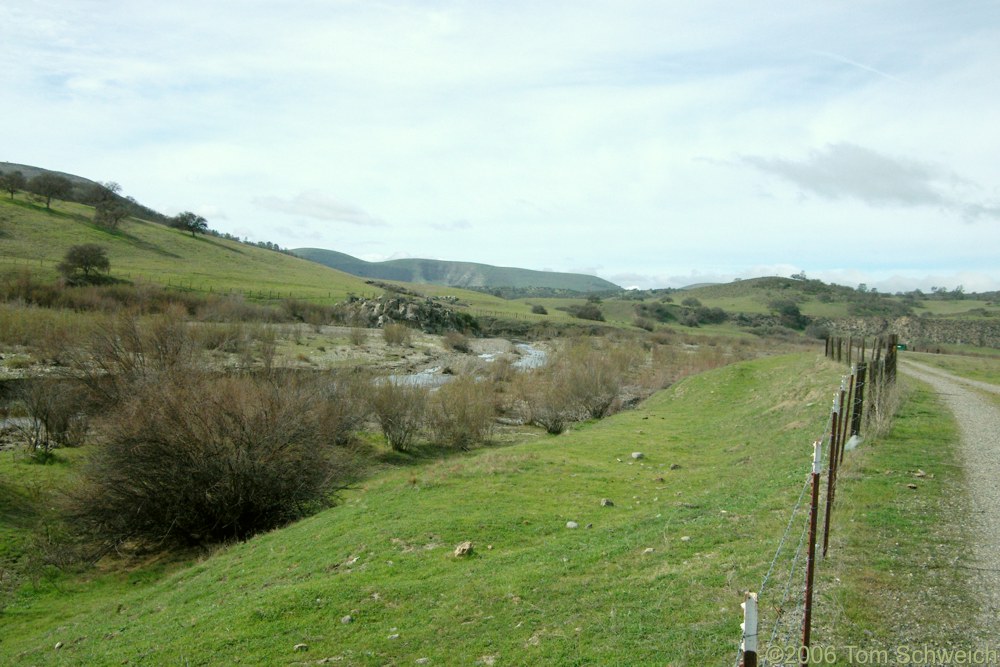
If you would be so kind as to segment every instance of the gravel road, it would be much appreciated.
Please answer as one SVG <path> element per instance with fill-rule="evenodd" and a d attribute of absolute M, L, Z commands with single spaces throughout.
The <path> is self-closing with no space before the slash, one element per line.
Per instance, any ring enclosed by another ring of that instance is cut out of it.
<path fill-rule="evenodd" d="M 900 358 L 900 370 L 906 374 L 931 385 L 954 415 L 960 427 L 962 465 L 965 469 L 971 500 L 973 534 L 981 538 L 973 545 L 975 559 L 973 566 L 984 601 L 985 627 L 995 627 L 1000 617 L 1000 409 L 984 392 L 1000 394 L 1000 386 L 958 377 L 940 369 Z"/>

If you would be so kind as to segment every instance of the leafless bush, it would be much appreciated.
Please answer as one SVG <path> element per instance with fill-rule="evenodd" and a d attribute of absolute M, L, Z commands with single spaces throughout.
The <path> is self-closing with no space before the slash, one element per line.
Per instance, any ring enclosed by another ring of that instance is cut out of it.
<path fill-rule="evenodd" d="M 591 418 L 601 418 L 609 414 L 625 383 L 626 376 L 639 362 L 642 356 L 640 348 L 628 342 L 606 343 L 601 350 L 584 339 L 574 343 L 560 353 L 553 361 L 554 372 L 558 377 L 554 384 L 566 392 L 570 403 L 579 406 Z"/>
<path fill-rule="evenodd" d="M 883 377 L 874 382 L 868 381 L 865 394 L 864 422 L 861 431 L 869 439 L 875 439 L 888 433 L 891 429 L 896 415 L 902 403 L 901 390 L 897 382 L 888 383 Z"/>
<path fill-rule="evenodd" d="M 319 418 L 322 430 L 338 445 L 349 444 L 363 427 L 370 413 L 369 396 L 371 389 L 370 380 L 363 373 L 345 372 L 332 381 L 326 384 L 322 393 L 323 400 L 319 408 Z"/>
<path fill-rule="evenodd" d="M 468 353 L 472 351 L 467 337 L 461 333 L 456 331 L 447 331 L 442 338 L 442 343 L 446 349 L 452 350 L 457 352 Z"/>
<path fill-rule="evenodd" d="M 292 379 L 254 379 L 248 376 L 226 377 L 187 374 L 183 379 L 170 377 L 156 384 L 140 384 L 110 421 L 108 434 L 89 459 L 82 486 L 73 494 L 67 516 L 90 536 L 110 545 L 129 540 L 144 542 L 174 541 L 195 544 L 241 538 L 279 526 L 330 502 L 329 492 L 347 472 L 339 448 L 333 447 L 322 426 L 321 394 L 312 384 Z"/>
<path fill-rule="evenodd" d="M 371 411 L 390 447 L 398 451 L 405 451 L 410 448 L 423 426 L 426 409 L 426 390 L 421 387 L 393 381 L 389 377 L 372 385 L 369 399 Z"/>
<path fill-rule="evenodd" d="M 518 377 L 516 392 L 521 396 L 526 413 L 525 421 L 545 428 L 547 432 L 553 435 L 563 433 L 568 423 L 576 418 L 574 407 L 571 402 L 570 393 L 564 383 L 564 376 L 544 371 L 538 371 Z"/>
<path fill-rule="evenodd" d="M 38 462 L 45 463 L 52 459 L 54 449 L 58 447 L 70 447 L 82 445 L 87 429 L 87 418 L 83 408 L 83 397 L 77 387 L 67 382 L 37 380 L 33 380 L 21 387 L 19 398 L 28 417 L 27 424 L 18 429 L 25 440 L 32 458 Z"/>
<path fill-rule="evenodd" d="M 351 344 L 359 347 L 365 344 L 368 339 L 368 334 L 365 328 L 355 326 L 351 326 L 348 332 L 348 338 Z"/>
<path fill-rule="evenodd" d="M 119 404 L 133 391 L 134 385 L 149 381 L 177 370 L 187 368 L 191 362 L 192 345 L 187 325 L 178 319 L 160 315 L 142 319 L 133 313 L 120 313 L 108 318 L 95 328 L 86 344 L 72 353 L 70 360 L 80 378 L 96 399 L 107 404 Z"/>
<path fill-rule="evenodd" d="M 472 376 L 460 376 L 441 387 L 433 394 L 429 413 L 431 430 L 434 439 L 437 443 L 460 448 L 467 448 L 471 445 L 487 441 L 492 433 L 495 417 L 492 383 L 478 381 Z"/>
<path fill-rule="evenodd" d="M 402 346 L 406 346 L 410 345 L 412 337 L 412 330 L 404 324 L 390 322 L 383 327 L 383 335 L 385 342 L 389 345 Z"/>

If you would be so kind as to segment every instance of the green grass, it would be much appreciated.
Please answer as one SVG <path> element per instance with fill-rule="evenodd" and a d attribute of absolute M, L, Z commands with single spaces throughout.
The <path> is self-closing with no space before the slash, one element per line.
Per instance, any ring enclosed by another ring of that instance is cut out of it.
<path fill-rule="evenodd" d="M 905 378 L 906 398 L 889 435 L 847 454 L 839 482 L 829 558 L 819 564 L 818 576 L 820 632 L 814 635 L 816 644 L 839 648 L 840 664 L 848 664 L 844 647 L 887 648 L 928 645 L 977 648 L 988 635 L 975 625 L 978 601 L 969 580 L 969 546 L 972 536 L 965 520 L 969 510 L 957 449 L 957 427 L 949 412 L 927 386 Z"/>
<path fill-rule="evenodd" d="M 199 562 L 62 580 L 23 590 L 4 613 L 0 660 L 37 664 L 118 664 L 127 659 L 159 664 L 215 664 L 232 660 L 268 664 L 341 657 L 348 664 L 407 664 L 426 656 L 435 664 L 472 663 L 491 655 L 497 664 L 720 664 L 735 655 L 742 591 L 759 583 L 804 476 L 809 452 L 842 369 L 808 353 L 739 364 L 693 377 L 650 399 L 638 409 L 555 437 L 536 436 L 521 445 L 488 448 L 442 460 L 412 459 L 344 494 L 342 505 L 287 528 L 223 549 Z M 456 560 L 450 552 L 462 540 L 475 541 L 474 557 Z M 306 654 L 292 652 L 299 642 L 310 646 Z M 632 451 L 643 451 L 647 457 L 634 462 Z M 614 507 L 599 506 L 604 497 L 614 500 Z"/>
<path fill-rule="evenodd" d="M 940 368 L 956 375 L 979 381 L 1000 385 L 1000 351 L 978 348 L 976 349 L 985 356 L 965 356 L 950 354 L 938 354 L 905 352 L 903 358 L 910 359 L 923 364 Z"/>
<path fill-rule="evenodd" d="M 72 245 L 95 243 L 107 248 L 112 276 L 134 282 L 147 282 L 206 293 L 226 294 L 240 293 L 256 300 L 277 300 L 290 297 L 329 303 L 344 300 L 348 295 L 369 296 L 382 294 L 382 290 L 358 278 L 297 257 L 207 235 L 192 236 L 187 233 L 158 224 L 130 218 L 123 222 L 118 230 L 109 230 L 93 223 L 93 208 L 79 204 L 54 201 L 50 212 L 19 197 L 13 201 L 0 197 L 0 232 L 2 239 L 0 270 L 26 268 L 46 279 L 56 278 L 56 265 Z M 459 289 L 443 289 L 419 293 L 455 296 L 477 308 L 506 308 L 507 301 L 488 295 Z"/>

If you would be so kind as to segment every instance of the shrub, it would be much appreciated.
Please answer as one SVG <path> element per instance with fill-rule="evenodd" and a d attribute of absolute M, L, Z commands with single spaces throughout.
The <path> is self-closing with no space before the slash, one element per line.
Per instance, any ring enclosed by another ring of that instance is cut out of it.
<path fill-rule="evenodd" d="M 189 366 L 192 346 L 186 323 L 178 319 L 164 316 L 154 316 L 144 321 L 132 313 L 122 313 L 108 318 L 95 329 L 88 342 L 72 361 L 82 380 L 98 399 L 112 404 L 121 402 L 132 390 L 135 385 Z"/>
<path fill-rule="evenodd" d="M 471 349 L 468 338 L 464 335 L 456 331 L 448 331 L 443 337 L 442 341 L 445 347 L 446 348 L 455 351 L 465 353 L 471 352 Z"/>
<path fill-rule="evenodd" d="M 692 296 L 684 298 L 681 302 L 682 305 L 693 308 L 697 308 L 702 306 L 700 300 Z"/>
<path fill-rule="evenodd" d="M 364 425 L 369 415 L 368 396 L 371 388 L 369 379 L 359 373 L 351 372 L 342 375 L 326 385 L 322 391 L 322 401 L 319 411 L 319 421 L 321 429 L 338 445 L 350 444 Z"/>
<path fill-rule="evenodd" d="M 624 343 L 615 344 L 609 349 L 599 349 L 585 342 L 573 344 L 557 361 L 572 402 L 580 408 L 591 418 L 601 418 L 611 413 L 624 385 L 627 374 L 634 369 L 643 355 L 637 347 Z"/>
<path fill-rule="evenodd" d="M 488 440 L 492 432 L 495 416 L 492 387 L 486 381 L 480 382 L 470 376 L 461 376 L 439 388 L 433 395 L 430 412 L 430 426 L 435 441 L 440 444 L 463 448 Z"/>
<path fill-rule="evenodd" d="M 605 321 L 604 316 L 598 305 L 592 303 L 588 303 L 583 305 L 574 305 L 567 307 L 570 314 L 577 318 L 595 321 Z"/>
<path fill-rule="evenodd" d="M 398 451 L 405 451 L 409 449 L 422 429 L 426 407 L 426 390 L 422 387 L 400 383 L 388 378 L 374 384 L 371 390 L 369 407 L 382 432 L 391 448 Z"/>
<path fill-rule="evenodd" d="M 77 282 L 83 284 L 98 280 L 100 272 L 106 273 L 111 269 L 106 249 L 102 246 L 95 244 L 72 245 L 65 254 L 63 261 L 57 265 L 57 269 L 68 281 Z"/>
<path fill-rule="evenodd" d="M 641 317 L 636 317 L 633 322 L 635 326 L 649 332 L 653 332 L 655 329 L 655 323 L 651 320 L 647 318 Z"/>
<path fill-rule="evenodd" d="M 564 431 L 568 422 L 572 421 L 574 416 L 569 394 L 561 376 L 551 372 L 536 372 L 528 376 L 524 376 L 519 387 L 527 413 L 526 420 L 543 428 L 550 434 L 557 435 Z"/>
<path fill-rule="evenodd" d="M 82 409 L 83 403 L 81 393 L 76 387 L 66 382 L 33 380 L 25 384 L 19 391 L 19 398 L 28 417 L 28 424 L 19 429 L 28 446 L 30 454 L 35 461 L 41 463 L 49 462 L 53 457 L 53 450 L 57 447 L 69 447 L 81 445 L 87 429 L 87 418 Z"/>
<path fill-rule="evenodd" d="M 364 345 L 368 338 L 367 331 L 363 328 L 354 326 L 356 327 L 350 327 L 348 334 L 348 338 L 351 344 L 355 346 L 360 346 Z"/>
<path fill-rule="evenodd" d="M 534 314 L 547 315 L 548 313 L 547 309 L 543 305 L 537 304 L 532 306 L 531 311 Z"/>
<path fill-rule="evenodd" d="M 410 328 L 402 324 L 389 322 L 383 327 L 383 336 L 385 341 L 388 345 L 401 346 L 408 346 L 412 338 L 412 332 Z"/>
<path fill-rule="evenodd" d="M 187 376 L 139 386 L 111 420 L 106 441 L 95 449 L 85 469 L 83 485 L 71 495 L 68 518 L 94 539 L 111 545 L 133 540 L 143 543 L 175 542 L 195 544 L 245 538 L 257 532 L 280 526 L 330 502 L 329 493 L 346 474 L 346 467 L 321 428 L 317 407 L 319 393 L 309 384 L 292 380 L 277 382 L 243 377 Z"/>

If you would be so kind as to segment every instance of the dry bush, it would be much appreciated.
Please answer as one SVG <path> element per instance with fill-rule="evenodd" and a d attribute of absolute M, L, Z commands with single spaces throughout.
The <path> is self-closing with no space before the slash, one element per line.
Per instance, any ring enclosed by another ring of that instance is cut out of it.
<path fill-rule="evenodd" d="M 499 385 L 511 382 L 514 378 L 517 372 L 513 359 L 508 355 L 496 357 L 488 367 L 488 378 L 497 386 L 497 390 L 500 391 Z"/>
<path fill-rule="evenodd" d="M 67 358 L 79 378 L 91 392 L 94 399 L 106 404 L 117 404 L 129 396 L 134 386 L 189 367 L 191 360 L 193 346 L 187 325 L 183 321 L 163 315 L 141 318 L 131 312 L 122 312 L 105 319 L 94 328 L 84 345 L 67 352 Z"/>
<path fill-rule="evenodd" d="M 351 326 L 348 332 L 348 337 L 349 341 L 352 345 L 360 347 L 366 343 L 368 339 L 368 334 L 365 328 L 355 326 Z"/>
<path fill-rule="evenodd" d="M 864 421 L 861 431 L 869 439 L 876 439 L 888 433 L 892 428 L 894 419 L 902 404 L 902 395 L 898 383 L 894 382 L 890 383 L 881 378 L 874 382 L 870 378 L 865 389 Z"/>
<path fill-rule="evenodd" d="M 491 383 L 479 381 L 470 376 L 460 376 L 442 386 L 432 396 L 429 414 L 429 423 L 434 440 L 439 444 L 462 448 L 487 441 L 492 434 L 495 418 L 494 398 Z"/>
<path fill-rule="evenodd" d="M 364 374 L 356 372 L 345 372 L 324 386 L 322 392 L 322 402 L 319 409 L 320 428 L 338 445 L 345 445 L 354 441 L 356 435 L 364 426 L 370 413 L 369 396 L 371 389 L 371 381 Z"/>
<path fill-rule="evenodd" d="M 96 447 L 85 469 L 83 484 L 71 496 L 67 517 L 87 535 L 106 544 L 173 542 L 195 544 L 245 538 L 257 532 L 280 526 L 330 502 L 330 493 L 348 473 L 342 449 L 334 447 L 323 427 L 321 393 L 314 385 L 291 378 L 261 379 L 188 374 L 181 378 L 164 378 L 160 382 L 139 385 L 110 420 L 105 441 Z"/>
<path fill-rule="evenodd" d="M 191 331 L 191 335 L 198 347 L 212 351 L 240 354 L 245 352 L 251 343 L 252 336 L 250 328 L 245 324 L 239 321 L 225 323 L 208 323 L 196 326 Z"/>
<path fill-rule="evenodd" d="M 385 342 L 389 345 L 402 346 L 406 346 L 410 345 L 412 338 L 412 330 L 405 325 L 399 323 L 389 322 L 383 328 L 383 335 Z"/>
<path fill-rule="evenodd" d="M 468 353 L 472 351 L 467 336 L 457 331 L 447 331 L 442 338 L 442 345 L 447 349 L 463 353 Z"/>
<path fill-rule="evenodd" d="M 544 371 L 536 371 L 532 373 L 519 376 L 516 382 L 516 392 L 522 399 L 525 412 L 524 421 L 543 427 L 550 434 L 561 434 L 569 423 L 576 418 L 576 412 L 571 402 L 570 393 L 564 382 L 564 376 Z"/>
<path fill-rule="evenodd" d="M 196 318 L 201 321 L 218 322 L 280 322 L 285 314 L 276 307 L 247 303 L 241 294 L 222 297 L 209 297 L 196 309 Z"/>
<path fill-rule="evenodd" d="M 570 404 L 577 406 L 591 418 L 601 418 L 610 414 L 630 372 L 639 364 L 643 356 L 641 349 L 632 343 L 624 342 L 608 342 L 600 348 L 588 341 L 582 340 L 573 343 L 557 355 L 553 361 L 553 371 L 557 376 L 554 386 L 560 387 L 567 393 Z"/>
<path fill-rule="evenodd" d="M 37 350 L 43 357 L 54 360 L 61 360 L 69 344 L 79 338 L 80 334 L 89 330 L 100 316 L 15 303 L 0 304 L 0 344 L 25 346 Z"/>
<path fill-rule="evenodd" d="M 411 447 L 423 427 L 427 400 L 427 391 L 422 387 L 397 382 L 388 377 L 372 385 L 369 397 L 369 407 L 387 442 L 394 450 L 405 451 Z"/>
<path fill-rule="evenodd" d="M 87 420 L 82 393 L 77 386 L 64 381 L 31 380 L 20 388 L 18 398 L 29 420 L 27 424 L 18 429 L 25 440 L 31 456 L 36 462 L 45 463 L 53 459 L 53 450 L 58 447 L 72 447 L 81 445 L 87 431 Z"/>

